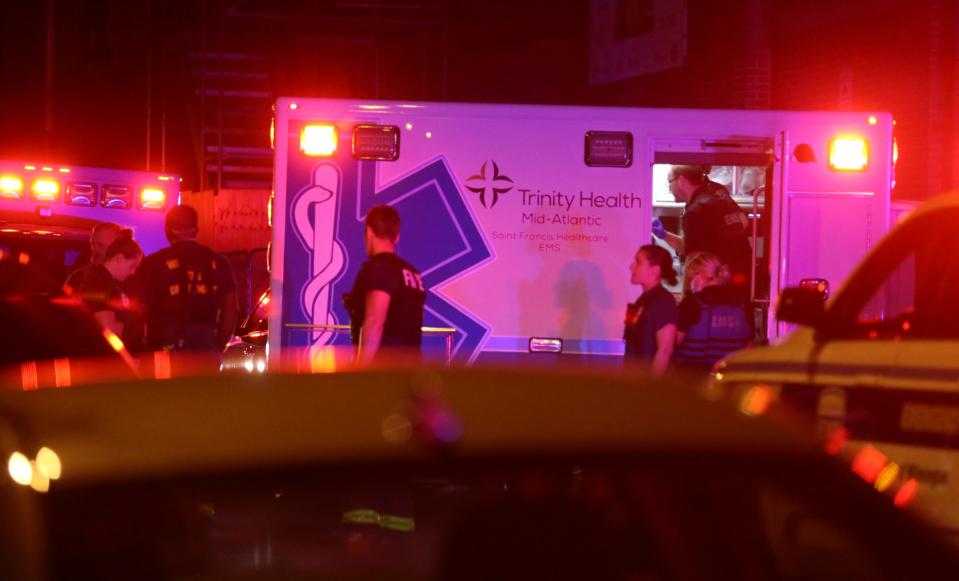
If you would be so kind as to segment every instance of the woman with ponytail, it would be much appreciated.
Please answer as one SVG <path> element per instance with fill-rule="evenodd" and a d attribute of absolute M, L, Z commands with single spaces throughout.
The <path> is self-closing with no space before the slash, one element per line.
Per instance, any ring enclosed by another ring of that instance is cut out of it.
<path fill-rule="evenodd" d="M 677 281 L 677 274 L 672 265 L 672 258 L 668 251 L 651 243 L 638 249 L 630 266 L 631 284 L 642 286 L 642 295 L 633 303 L 628 305 L 624 333 L 626 359 L 641 362 L 650 366 L 654 374 L 663 375 L 668 368 L 675 343 L 678 317 L 677 305 L 672 295 L 662 284 L 664 280 L 673 286 Z"/>

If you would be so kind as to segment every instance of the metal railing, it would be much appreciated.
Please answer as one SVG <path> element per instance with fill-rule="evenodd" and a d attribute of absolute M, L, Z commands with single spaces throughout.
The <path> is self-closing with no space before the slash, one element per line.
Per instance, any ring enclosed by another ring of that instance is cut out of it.
<path fill-rule="evenodd" d="M 446 362 L 448 366 L 452 364 L 453 344 L 453 336 L 456 332 L 456 328 L 444 327 L 427 327 L 425 326 L 420 328 L 424 335 L 445 335 L 445 346 Z M 352 328 L 348 325 L 318 324 L 300 323 L 288 323 L 283 326 L 287 329 L 306 330 L 348 331 Z"/>

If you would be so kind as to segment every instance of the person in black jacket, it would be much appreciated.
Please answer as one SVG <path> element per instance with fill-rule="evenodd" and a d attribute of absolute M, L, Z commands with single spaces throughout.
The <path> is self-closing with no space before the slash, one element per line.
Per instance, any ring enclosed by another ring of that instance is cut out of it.
<path fill-rule="evenodd" d="M 395 209 L 385 204 L 371 208 L 366 218 L 365 241 L 369 259 L 360 268 L 351 291 L 345 299 L 351 320 L 351 337 L 357 348 L 357 363 L 366 365 L 382 358 L 382 351 L 400 352 L 411 355 L 413 359 L 420 359 L 423 317 L 426 290 L 419 272 L 411 265 L 396 254 L 396 245 L 399 241 L 400 217 Z"/>
<path fill-rule="evenodd" d="M 749 288 L 752 254 L 749 238 L 749 218 L 731 197 L 725 187 L 708 179 L 702 165 L 673 165 L 668 174 L 669 189 L 676 201 L 686 203 L 681 220 L 682 236 L 668 235 L 667 240 L 681 256 L 690 257 L 700 252 L 709 252 L 718 256 L 730 271 L 731 283 L 744 290 Z"/>
<path fill-rule="evenodd" d="M 139 306 L 140 315 L 145 319 L 145 347 L 151 351 L 189 351 L 207 354 L 217 360 L 237 325 L 238 307 L 235 281 L 229 261 L 221 255 L 197 242 L 198 226 L 197 212 L 191 206 L 181 205 L 173 208 L 166 214 L 165 229 L 170 246 L 145 257 L 134 281 L 133 294 Z"/>

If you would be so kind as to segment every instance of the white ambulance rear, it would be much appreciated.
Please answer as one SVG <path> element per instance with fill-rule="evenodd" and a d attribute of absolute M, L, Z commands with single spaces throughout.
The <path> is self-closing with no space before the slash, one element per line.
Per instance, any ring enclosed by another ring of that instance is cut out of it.
<path fill-rule="evenodd" d="M 368 209 L 379 202 L 396 206 L 404 222 L 398 252 L 423 272 L 428 288 L 426 325 L 452 329 L 451 358 L 459 362 L 523 358 L 561 351 L 591 361 L 618 362 L 623 352 L 622 334 L 625 305 L 640 293 L 629 285 L 628 266 L 637 247 L 651 242 L 651 220 L 656 216 L 676 232 L 682 207 L 669 196 L 665 176 L 671 164 L 706 164 L 752 217 L 755 277 L 752 292 L 762 337 L 776 337 L 781 330 L 768 322 L 769 297 L 804 278 L 825 278 L 838 285 L 888 227 L 892 165 L 892 119 L 887 114 L 647 109 L 385 102 L 283 98 L 276 105 L 270 358 L 278 357 L 289 348 L 317 349 L 349 342 L 339 326 L 349 323 L 340 297 L 348 290 L 364 257 L 362 222 Z M 442 337 L 428 339 L 427 351 L 446 352 Z"/>

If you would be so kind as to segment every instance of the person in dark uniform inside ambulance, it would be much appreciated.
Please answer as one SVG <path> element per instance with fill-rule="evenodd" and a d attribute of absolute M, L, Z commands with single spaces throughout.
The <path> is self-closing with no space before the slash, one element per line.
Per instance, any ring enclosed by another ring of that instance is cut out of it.
<path fill-rule="evenodd" d="M 191 206 L 181 205 L 173 208 L 166 215 L 165 230 L 170 246 L 146 257 L 134 281 L 133 293 L 145 323 L 145 347 L 152 351 L 182 351 L 203 352 L 218 359 L 227 341 L 237 326 L 238 307 L 235 282 L 230 264 L 226 258 L 197 242 L 198 226 L 197 212 Z"/>
<path fill-rule="evenodd" d="M 752 253 L 749 237 L 749 220 L 747 215 L 734 201 L 725 187 L 708 179 L 703 165 L 672 165 L 668 174 L 669 189 L 676 201 L 686 203 L 681 220 L 682 236 L 668 235 L 667 240 L 681 256 L 688 257 L 700 252 L 709 252 L 718 256 L 731 272 L 731 283 L 739 287 L 745 297 L 749 287 Z"/>
<path fill-rule="evenodd" d="M 372 208 L 366 217 L 365 242 L 369 258 L 360 268 L 351 291 L 345 298 L 351 321 L 351 339 L 357 347 L 356 362 L 362 365 L 383 361 L 385 355 L 410 358 L 418 361 L 421 357 L 422 324 L 426 292 L 420 273 L 411 265 L 396 254 L 400 231 L 400 216 L 394 208 L 386 205 L 379 205 Z"/>

